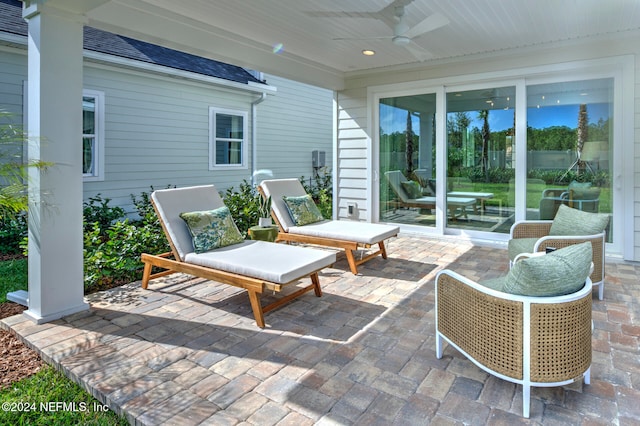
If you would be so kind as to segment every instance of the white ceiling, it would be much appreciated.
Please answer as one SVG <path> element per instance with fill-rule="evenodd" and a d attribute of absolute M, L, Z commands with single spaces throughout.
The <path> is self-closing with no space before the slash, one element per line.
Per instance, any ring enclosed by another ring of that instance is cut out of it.
<path fill-rule="evenodd" d="M 339 90 L 345 76 L 376 69 L 415 66 L 431 61 L 440 61 L 518 49 L 533 49 L 557 43 L 580 42 L 587 38 L 612 38 L 640 30 L 640 0 L 354 0 L 118 0 L 102 0 L 102 4 L 88 12 L 89 25 L 239 65 Z M 389 39 L 359 40 L 368 37 L 390 37 L 393 33 L 394 7 L 405 3 L 406 23 L 412 27 L 435 13 L 449 23 L 414 39 L 410 46 L 428 52 L 429 59 L 421 62 L 405 47 L 396 45 Z M 362 49 L 372 49 L 377 53 L 370 57 L 362 55 Z M 381 20 L 369 17 L 379 11 Z M 273 49 L 281 43 L 283 50 Z M 64 3 L 71 0 L 49 0 Z"/>

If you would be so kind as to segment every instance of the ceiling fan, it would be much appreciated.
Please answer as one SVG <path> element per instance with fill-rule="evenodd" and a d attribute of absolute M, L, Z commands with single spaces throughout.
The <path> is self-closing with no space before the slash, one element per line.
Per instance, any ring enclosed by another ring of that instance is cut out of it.
<path fill-rule="evenodd" d="M 309 15 L 319 17 L 326 17 L 373 18 L 378 19 L 384 22 L 394 30 L 392 35 L 376 37 L 352 38 L 335 38 L 332 40 L 363 40 L 390 39 L 395 45 L 404 47 L 414 55 L 417 59 L 422 61 L 428 59 L 432 56 L 431 53 L 414 42 L 414 40 L 426 33 L 447 25 L 449 21 L 446 17 L 438 13 L 434 13 L 411 28 L 407 22 L 406 7 L 414 0 L 397 0 L 378 12 L 308 12 Z"/>

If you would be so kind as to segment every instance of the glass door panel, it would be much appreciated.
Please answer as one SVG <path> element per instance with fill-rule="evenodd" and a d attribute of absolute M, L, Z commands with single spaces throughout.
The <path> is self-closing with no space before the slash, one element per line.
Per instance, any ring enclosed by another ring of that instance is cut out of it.
<path fill-rule="evenodd" d="M 515 86 L 449 92 L 446 96 L 447 106 L 446 123 L 447 165 L 446 177 L 447 201 L 447 227 L 486 232 L 509 233 L 514 218 L 515 192 L 514 180 L 515 172 Z"/>
<path fill-rule="evenodd" d="M 423 226 L 435 226 L 435 130 L 436 94 L 419 94 L 417 95 L 383 98 L 379 101 L 380 141 L 379 147 L 380 171 L 380 221 Z"/>
<path fill-rule="evenodd" d="M 586 211 L 612 214 L 612 190 L 611 186 L 613 141 L 613 78 L 598 79 L 534 85 L 527 86 L 527 219 L 552 220 L 559 206 L 563 204 Z M 611 243 L 612 233 L 606 232 Z"/>

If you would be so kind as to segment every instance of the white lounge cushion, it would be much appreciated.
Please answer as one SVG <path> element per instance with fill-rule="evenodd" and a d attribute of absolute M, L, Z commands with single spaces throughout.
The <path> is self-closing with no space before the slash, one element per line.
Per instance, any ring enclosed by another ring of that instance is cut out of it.
<path fill-rule="evenodd" d="M 264 180 L 260 185 L 266 195 L 272 197 L 272 208 L 284 231 L 293 234 L 349 241 L 354 241 L 361 244 L 376 244 L 398 234 L 400 228 L 396 226 L 344 220 L 327 220 L 302 226 L 296 226 L 287 210 L 282 196 L 299 196 L 306 195 L 306 191 L 298 179 L 278 179 L 276 180 Z"/>
<path fill-rule="evenodd" d="M 336 255 L 332 252 L 315 249 L 261 241 L 253 241 L 249 240 L 241 243 L 198 254 L 193 252 L 186 255 L 185 262 L 238 274 L 280 284 L 285 284 L 305 276 L 311 273 L 329 266 L 336 261 Z"/>
<path fill-rule="evenodd" d="M 302 226 L 293 226 L 289 227 L 289 233 L 294 234 L 318 237 L 341 240 L 353 241 L 363 244 L 375 244 L 398 234 L 399 228 L 396 226 L 344 220 L 337 221 L 329 220 L 324 221 Z"/>
<path fill-rule="evenodd" d="M 293 179 L 266 180 L 260 183 L 262 189 L 266 196 L 271 196 L 272 202 L 272 209 L 285 232 L 288 232 L 289 228 L 296 225 L 289 212 L 283 199 L 283 196 L 287 196 L 294 197 L 307 195 L 306 191 L 298 179 Z"/>
<path fill-rule="evenodd" d="M 186 254 L 194 252 L 194 248 L 191 235 L 187 226 L 184 220 L 180 218 L 180 213 L 187 212 L 213 210 L 224 206 L 224 203 L 214 185 L 206 185 L 192 187 L 167 189 L 154 191 L 151 195 L 164 226 L 172 241 L 180 257 L 184 262 Z"/>

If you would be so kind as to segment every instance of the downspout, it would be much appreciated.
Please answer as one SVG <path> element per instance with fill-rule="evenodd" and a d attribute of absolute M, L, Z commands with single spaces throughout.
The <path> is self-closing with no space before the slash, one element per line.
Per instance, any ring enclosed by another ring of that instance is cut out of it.
<path fill-rule="evenodd" d="M 255 100 L 251 103 L 252 127 L 252 155 L 251 162 L 252 166 L 251 179 L 252 186 L 258 185 L 255 181 L 255 177 L 257 169 L 256 167 L 257 151 L 257 105 L 263 102 L 267 97 L 267 93 L 263 92 L 260 97 Z"/>

